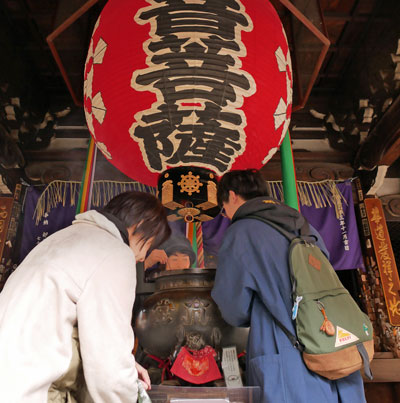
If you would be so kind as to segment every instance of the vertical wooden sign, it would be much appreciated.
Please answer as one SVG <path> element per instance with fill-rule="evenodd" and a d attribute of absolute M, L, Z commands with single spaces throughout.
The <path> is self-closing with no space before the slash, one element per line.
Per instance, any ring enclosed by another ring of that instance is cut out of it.
<path fill-rule="evenodd" d="M 13 197 L 0 197 L 0 258 L 2 257 L 5 244 L 9 225 L 10 221 L 12 208 L 13 204 Z"/>
<path fill-rule="evenodd" d="M 17 184 L 14 193 L 14 197 L 0 197 L 0 293 L 8 278 L 15 269 L 19 260 L 19 254 L 20 240 L 18 236 L 18 232 L 20 225 L 22 229 L 23 222 L 20 220 L 22 211 L 22 201 L 27 187 Z"/>
<path fill-rule="evenodd" d="M 381 202 L 378 198 L 370 198 L 364 200 L 371 231 L 372 239 L 382 284 L 390 324 L 394 326 L 400 326 L 400 281 L 388 231 Z"/>

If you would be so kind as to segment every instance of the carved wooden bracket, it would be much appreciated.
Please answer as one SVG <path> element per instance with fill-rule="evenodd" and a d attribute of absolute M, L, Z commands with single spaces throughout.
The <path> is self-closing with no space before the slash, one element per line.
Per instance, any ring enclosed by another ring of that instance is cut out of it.
<path fill-rule="evenodd" d="M 400 155 L 400 121 L 399 117 L 400 113 L 400 96 L 398 96 L 376 125 L 371 131 L 366 140 L 361 146 L 357 154 L 355 161 L 355 166 L 365 168 L 363 169 L 371 170 L 378 165 L 392 165 L 394 162 Z"/>

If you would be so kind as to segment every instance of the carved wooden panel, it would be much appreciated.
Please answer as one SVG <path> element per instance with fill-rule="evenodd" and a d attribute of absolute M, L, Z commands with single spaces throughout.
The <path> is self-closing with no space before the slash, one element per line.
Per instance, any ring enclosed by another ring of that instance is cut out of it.
<path fill-rule="evenodd" d="M 387 221 L 400 221 L 400 194 L 395 194 L 397 195 L 393 195 L 385 196 L 380 198 L 384 209 L 385 217 Z"/>
<path fill-rule="evenodd" d="M 296 179 L 302 181 L 308 181 L 337 180 L 345 180 L 353 177 L 354 171 L 350 164 L 331 163 L 316 160 L 312 162 L 295 162 Z M 282 177 L 280 161 L 271 161 L 260 170 L 266 180 L 282 180 Z"/>

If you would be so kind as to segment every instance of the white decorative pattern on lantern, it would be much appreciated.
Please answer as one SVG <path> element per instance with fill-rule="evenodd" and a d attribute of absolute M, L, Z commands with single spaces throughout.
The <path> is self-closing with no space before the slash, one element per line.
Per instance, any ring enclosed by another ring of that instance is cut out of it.
<path fill-rule="evenodd" d="M 279 46 L 275 53 L 276 58 L 278 66 L 278 70 L 281 72 L 285 72 L 286 76 L 286 88 L 287 92 L 286 103 L 281 97 L 277 107 L 274 114 L 274 118 L 275 130 L 276 130 L 283 125 L 279 145 L 281 144 L 285 136 L 290 123 L 290 114 L 288 117 L 288 108 L 292 103 L 292 72 L 290 52 L 288 49 L 286 57 L 285 56 L 280 46 Z M 262 163 L 265 164 L 270 160 L 277 150 L 277 147 L 270 150 L 267 156 L 263 159 Z M 286 35 L 283 29 L 284 34 L 286 38 Z"/>
<path fill-rule="evenodd" d="M 278 147 L 273 147 L 275 148 L 270 149 L 267 155 L 263 160 L 262 163 L 265 164 L 270 160 L 277 151 L 278 149 Z"/>
<path fill-rule="evenodd" d="M 96 142 L 96 144 L 99 149 L 104 155 L 107 159 L 111 160 L 112 158 L 112 157 L 111 153 L 107 150 L 107 146 L 103 143 L 101 142 Z"/>
<path fill-rule="evenodd" d="M 100 92 L 95 95 L 95 96 L 92 100 L 92 112 L 94 116 L 99 123 L 103 123 L 106 111 L 102 97 Z"/>
<path fill-rule="evenodd" d="M 103 123 L 106 113 L 106 109 L 100 91 L 93 98 L 93 87 L 92 89 L 94 70 L 94 65 L 102 64 L 107 48 L 107 43 L 100 37 L 93 52 L 93 38 L 92 36 L 86 61 L 86 70 L 90 65 L 90 68 L 86 75 L 84 82 L 84 92 L 86 99 L 90 99 L 90 110 L 88 110 L 86 104 L 84 109 L 88 127 L 88 128 L 95 140 L 96 138 L 93 122 L 93 117 L 101 124 Z M 100 24 L 100 16 L 94 28 L 94 33 Z M 112 158 L 108 150 L 107 153 L 102 152 L 110 159 Z"/>
<path fill-rule="evenodd" d="M 285 102 L 281 97 L 280 99 L 277 108 L 274 114 L 275 129 L 278 129 L 286 120 L 286 116 L 287 106 Z"/>
<path fill-rule="evenodd" d="M 255 81 L 249 73 L 240 69 L 242 65 L 240 58 L 246 56 L 247 52 L 241 38 L 241 31 L 251 31 L 254 27 L 252 22 L 240 0 L 199 1 L 195 0 L 182 2 L 147 0 L 150 6 L 142 8 L 136 13 L 135 20 L 140 25 L 151 23 L 150 37 L 142 46 L 147 55 L 146 62 L 149 68 L 133 71 L 131 86 L 138 91 L 150 91 L 156 94 L 157 100 L 150 109 L 135 113 L 135 120 L 130 129 L 130 135 L 139 145 L 146 167 L 153 172 L 160 172 L 169 167 L 187 165 L 211 168 L 220 175 L 230 169 L 236 158 L 244 152 L 246 145 L 246 138 L 244 130 L 247 124 L 246 117 L 241 109 L 244 97 L 252 96 L 256 91 Z"/>
<path fill-rule="evenodd" d="M 285 72 L 286 76 L 287 97 L 286 102 L 281 98 L 279 102 L 276 110 L 274 114 L 275 124 L 275 130 L 284 122 L 281 141 L 282 141 L 286 133 L 288 126 L 290 122 L 290 117 L 291 116 L 287 117 L 287 110 L 289 105 L 292 104 L 292 88 L 291 84 L 292 74 L 290 51 L 288 49 L 286 58 L 280 46 L 275 53 L 278 66 L 278 70 L 281 72 Z"/>

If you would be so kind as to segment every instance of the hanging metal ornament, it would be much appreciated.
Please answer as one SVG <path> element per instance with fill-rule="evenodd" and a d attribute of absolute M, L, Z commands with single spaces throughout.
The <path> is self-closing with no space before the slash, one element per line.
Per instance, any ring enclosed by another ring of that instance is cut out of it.
<path fill-rule="evenodd" d="M 168 210 L 168 219 L 171 221 L 182 219 L 188 223 L 196 221 L 208 221 L 215 217 L 219 211 L 217 200 L 217 179 L 215 174 L 211 171 L 203 168 L 189 167 L 182 167 L 180 168 L 172 168 L 160 175 L 158 186 L 159 197 L 163 204 Z"/>

